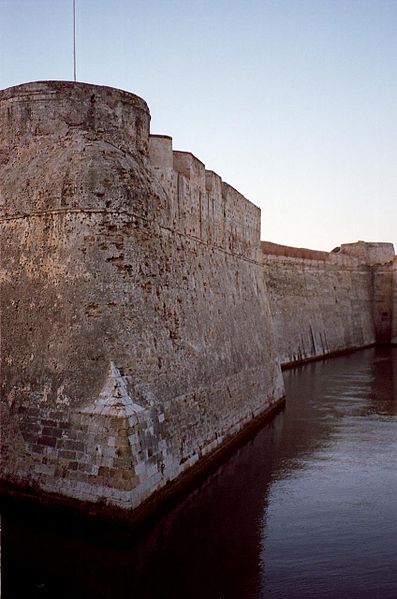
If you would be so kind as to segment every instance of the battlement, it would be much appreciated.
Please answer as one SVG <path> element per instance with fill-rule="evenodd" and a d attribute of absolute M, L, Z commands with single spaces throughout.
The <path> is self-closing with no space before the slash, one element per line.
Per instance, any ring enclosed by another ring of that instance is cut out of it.
<path fill-rule="evenodd" d="M 212 171 L 205 169 L 205 164 L 191 153 L 173 150 L 171 137 L 163 135 L 149 135 L 149 155 L 152 168 L 167 195 L 167 206 L 162 223 L 184 233 L 200 239 L 204 242 L 244 256 L 257 261 L 260 236 L 260 209 L 229 185 L 222 181 L 221 177 Z"/>
<path fill-rule="evenodd" d="M 191 153 L 173 150 L 171 136 L 150 134 L 150 114 L 146 102 L 134 94 L 112 88 L 82 83 L 44 81 L 20 85 L 0 92 L 0 158 L 4 167 L 2 204 L 0 208 L 2 216 L 10 217 L 69 209 L 109 211 L 132 211 L 139 217 L 199 239 L 204 242 L 251 259 L 257 260 L 260 235 L 260 210 L 213 172 L 205 170 L 205 165 Z M 134 193 L 137 183 L 132 176 L 138 167 L 151 171 L 166 193 L 147 201 L 142 193 Z M 123 194 L 112 192 L 117 188 L 126 190 Z M 15 185 L 19 190 L 18 196 L 14 194 Z M 18 164 L 29 165 L 19 169 Z"/>

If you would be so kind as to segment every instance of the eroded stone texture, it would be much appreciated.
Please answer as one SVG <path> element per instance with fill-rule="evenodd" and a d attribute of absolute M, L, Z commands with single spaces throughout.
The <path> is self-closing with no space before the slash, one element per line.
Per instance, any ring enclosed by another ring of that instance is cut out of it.
<path fill-rule="evenodd" d="M 259 210 L 188 153 L 173 152 L 169 138 L 151 137 L 149 154 L 149 114 L 146 104 L 134 95 L 112 89 L 82 84 L 46 82 L 23 85 L 3 91 L 0 96 L 1 320 L 2 479 L 7 483 L 125 508 L 133 508 L 217 448 L 284 395 L 261 264 L 257 261 L 259 244 Z"/>
<path fill-rule="evenodd" d="M 397 256 L 393 263 L 393 312 L 392 325 L 391 342 L 397 346 Z"/>
<path fill-rule="evenodd" d="M 393 310 L 393 268 L 394 250 L 392 244 L 358 242 L 354 244 L 345 244 L 330 253 L 313 251 L 301 248 L 291 248 L 262 241 L 262 250 L 266 281 L 275 328 L 281 363 L 286 364 L 376 343 L 391 343 L 393 311 L 395 320 L 396 307 L 395 300 Z"/>
<path fill-rule="evenodd" d="M 144 100 L 119 90 L 84 84 L 48 82 L 27 84 L 0 93 L 0 259 L 1 375 L 1 479 L 8 484 L 119 508 L 133 509 L 218 449 L 256 417 L 278 403 L 284 393 L 280 365 L 379 342 L 397 342 L 397 265 L 392 244 L 347 243 L 330 254 L 260 242 L 260 211 L 189 152 L 173 151 L 171 137 L 149 134 L 150 115 Z"/>
<path fill-rule="evenodd" d="M 365 263 L 370 267 L 372 275 L 372 286 L 373 316 L 375 331 L 375 341 L 378 343 L 390 343 L 392 336 L 393 306 L 393 264 L 395 257 L 393 244 L 389 243 L 374 243 L 360 241 L 354 244 L 343 244 L 341 247 L 341 252 L 359 258 L 360 264 Z"/>

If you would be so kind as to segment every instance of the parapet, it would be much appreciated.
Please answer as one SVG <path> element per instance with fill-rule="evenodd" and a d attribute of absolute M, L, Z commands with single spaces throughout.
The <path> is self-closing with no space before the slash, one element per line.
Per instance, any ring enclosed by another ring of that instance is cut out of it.
<path fill-rule="evenodd" d="M 0 161 L 3 166 L 3 180 L 2 215 L 8 218 L 54 210 L 131 210 L 143 217 L 233 253 L 257 260 L 260 239 L 260 210 L 212 171 L 207 171 L 204 164 L 191 153 L 173 150 L 171 137 L 163 135 L 150 135 L 150 113 L 145 101 L 133 94 L 117 89 L 83 83 L 44 81 L 19 85 L 0 92 Z M 148 166 L 166 194 L 159 192 L 149 202 L 144 192 L 146 175 L 140 178 L 136 174 L 142 167 L 145 172 Z M 16 186 L 20 190 L 16 198 L 14 191 Z"/>
<path fill-rule="evenodd" d="M 205 187 L 205 165 L 190 152 L 174 151 L 173 154 L 173 163 L 174 171 L 180 174 L 204 191 Z"/>
<path fill-rule="evenodd" d="M 162 185 L 168 196 L 173 196 L 173 159 L 172 138 L 165 135 L 152 135 L 149 136 L 149 157 L 150 163 L 156 176 Z"/>
<path fill-rule="evenodd" d="M 222 181 L 221 177 L 212 171 L 205 169 L 205 164 L 191 153 L 172 149 L 172 138 L 162 135 L 149 135 L 149 153 L 152 169 L 168 197 L 167 219 L 164 223 L 184 234 L 198 238 L 204 242 L 250 259 L 257 260 L 260 237 L 260 209 L 253 204 L 231 186 Z"/>
<path fill-rule="evenodd" d="M 173 168 L 173 160 L 172 137 L 165 135 L 159 135 L 151 134 L 149 138 L 149 155 L 151 164 L 155 168 Z"/>
<path fill-rule="evenodd" d="M 221 198 L 222 192 L 222 180 L 220 176 L 214 172 L 210 170 L 205 170 L 205 183 L 207 192 L 217 196 Z"/>
<path fill-rule="evenodd" d="M 109 87 L 80 83 L 53 81 L 42 81 L 15 86 L 0 92 L 0 151 L 4 152 L 22 143 L 33 143 L 38 136 L 52 135 L 61 137 L 74 131 L 94 134 L 96 139 L 100 138 L 124 149 L 134 147 L 140 152 L 147 154 L 150 118 L 149 110 L 145 101 L 133 94 Z"/>
<path fill-rule="evenodd" d="M 330 252 L 314 250 L 283 245 L 267 241 L 261 241 L 261 251 L 264 256 L 275 256 L 308 260 L 328 261 L 340 265 L 344 264 L 373 266 L 392 263 L 395 258 L 394 247 L 392 243 L 359 241 L 354 243 L 344 244 L 334 249 Z"/>
<path fill-rule="evenodd" d="M 314 260 L 319 260 L 323 261 L 327 260 L 328 256 L 328 252 L 313 250 L 305 248 L 298 248 L 290 246 L 287 246 L 267 241 L 261 241 L 261 249 L 262 253 L 266 255 L 270 255 L 288 257 L 301 259 Z"/>

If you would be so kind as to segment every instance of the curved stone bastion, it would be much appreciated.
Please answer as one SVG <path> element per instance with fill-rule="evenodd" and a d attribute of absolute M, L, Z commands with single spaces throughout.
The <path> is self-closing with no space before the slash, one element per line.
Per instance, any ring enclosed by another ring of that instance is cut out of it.
<path fill-rule="evenodd" d="M 58 499 L 67 498 L 105 511 L 114 508 L 133 510 L 160 495 L 219 452 L 247 426 L 283 402 L 283 385 L 260 252 L 260 211 L 188 152 L 173 152 L 171 137 L 149 135 L 150 116 L 146 102 L 132 94 L 101 86 L 63 82 L 38 82 L 18 86 L 0 92 L 1 410 L 1 477 L 4 489 Z"/>

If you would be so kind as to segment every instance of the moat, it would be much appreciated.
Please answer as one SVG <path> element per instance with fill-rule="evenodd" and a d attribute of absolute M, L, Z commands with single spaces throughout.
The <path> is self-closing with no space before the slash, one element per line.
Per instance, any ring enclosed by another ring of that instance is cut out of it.
<path fill-rule="evenodd" d="M 35 597 L 155 598 L 246 599 L 263 598 L 395 598 L 397 593 L 397 349 L 380 347 L 298 367 L 284 372 L 287 396 L 287 407 L 207 477 L 201 485 L 138 535 L 55 515 L 20 504 L 4 507 L 2 517 L 2 589 L 4 598 Z"/>

